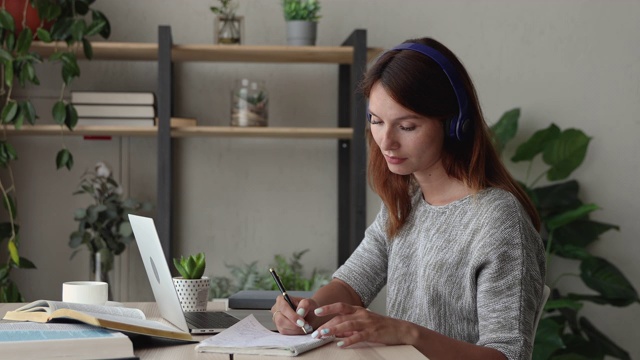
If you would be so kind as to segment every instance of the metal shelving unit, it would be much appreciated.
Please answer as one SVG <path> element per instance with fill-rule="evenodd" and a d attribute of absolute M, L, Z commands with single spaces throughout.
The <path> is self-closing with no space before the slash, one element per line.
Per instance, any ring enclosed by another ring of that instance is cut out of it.
<path fill-rule="evenodd" d="M 146 128 L 112 127 L 104 126 L 78 127 L 72 132 L 54 125 L 26 126 L 19 130 L 8 128 L 10 135 L 59 135 L 61 131 L 68 135 L 155 136 L 158 142 L 157 165 L 157 212 L 156 223 L 167 260 L 171 259 L 172 207 L 172 144 L 180 138 L 197 137 L 256 137 L 279 138 L 336 138 L 338 148 L 338 235 L 338 263 L 342 264 L 359 244 L 366 228 L 366 161 L 365 124 L 366 101 L 356 88 L 365 70 L 367 61 L 379 54 L 383 49 L 367 47 L 366 30 L 354 30 L 340 46 L 331 47 L 323 46 L 233 46 L 198 44 L 173 45 L 170 26 L 160 26 L 158 32 L 158 43 L 132 43 L 98 42 L 93 43 L 94 60 L 158 61 L 157 104 L 158 126 Z M 170 128 L 169 121 L 173 115 L 173 64 L 179 62 L 243 62 L 266 63 L 331 63 L 339 66 L 338 93 L 338 110 L 336 127 L 326 128 L 272 127 L 252 128 L 213 126 L 199 126 Z M 46 44 L 34 41 L 32 49 L 44 56 L 51 54 L 59 44 Z M 76 56 L 84 58 L 80 51 Z"/>

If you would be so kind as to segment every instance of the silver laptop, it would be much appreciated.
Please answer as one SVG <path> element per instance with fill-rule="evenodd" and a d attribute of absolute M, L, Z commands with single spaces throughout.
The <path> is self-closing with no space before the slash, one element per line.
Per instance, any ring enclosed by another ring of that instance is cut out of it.
<path fill-rule="evenodd" d="M 152 218 L 144 217 L 130 214 L 129 218 L 152 290 L 162 317 L 181 330 L 193 333 L 217 333 L 229 327 L 251 312 L 267 329 L 276 330 L 272 320 L 269 310 L 232 311 L 183 312 L 175 289 L 170 271 Z"/>

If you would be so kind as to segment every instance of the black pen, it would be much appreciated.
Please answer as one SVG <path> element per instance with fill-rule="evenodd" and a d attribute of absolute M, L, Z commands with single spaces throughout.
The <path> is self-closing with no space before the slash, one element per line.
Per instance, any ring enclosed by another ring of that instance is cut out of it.
<path fill-rule="evenodd" d="M 276 284 L 283 296 L 286 302 L 288 303 L 292 310 L 296 311 L 296 308 L 290 298 L 282 282 L 275 270 L 276 269 L 270 268 L 269 270 Z M 300 326 L 305 334 L 306 334 L 311 330 L 313 330 L 309 324 L 304 324 L 304 326 Z"/>
<path fill-rule="evenodd" d="M 282 294 L 284 298 L 293 310 L 296 311 L 296 307 L 295 307 L 281 281 L 281 280 L 275 270 L 276 269 L 270 268 L 269 270 L 277 286 Z"/>

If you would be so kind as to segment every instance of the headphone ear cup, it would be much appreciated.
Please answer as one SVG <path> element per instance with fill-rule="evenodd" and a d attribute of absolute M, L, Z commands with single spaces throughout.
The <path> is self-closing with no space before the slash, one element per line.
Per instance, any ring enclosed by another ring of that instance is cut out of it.
<path fill-rule="evenodd" d="M 444 124 L 445 137 L 450 139 L 459 141 L 463 141 L 467 139 L 471 130 L 471 121 L 468 119 L 461 119 L 457 116 L 447 119 Z"/>
<path fill-rule="evenodd" d="M 459 120 L 457 121 L 456 136 L 458 140 L 463 141 L 469 138 L 471 131 L 472 125 L 470 119 L 466 118 L 465 119 Z"/>

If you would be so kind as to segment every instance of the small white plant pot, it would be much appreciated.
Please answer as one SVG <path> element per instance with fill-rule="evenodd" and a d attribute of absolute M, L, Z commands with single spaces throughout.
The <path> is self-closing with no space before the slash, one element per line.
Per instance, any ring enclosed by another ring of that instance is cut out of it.
<path fill-rule="evenodd" d="M 184 279 L 181 277 L 174 277 L 173 282 L 182 308 L 184 312 L 195 312 L 206 311 L 207 305 L 208 293 L 210 285 L 210 279 L 206 276 L 204 276 L 200 279 Z"/>

